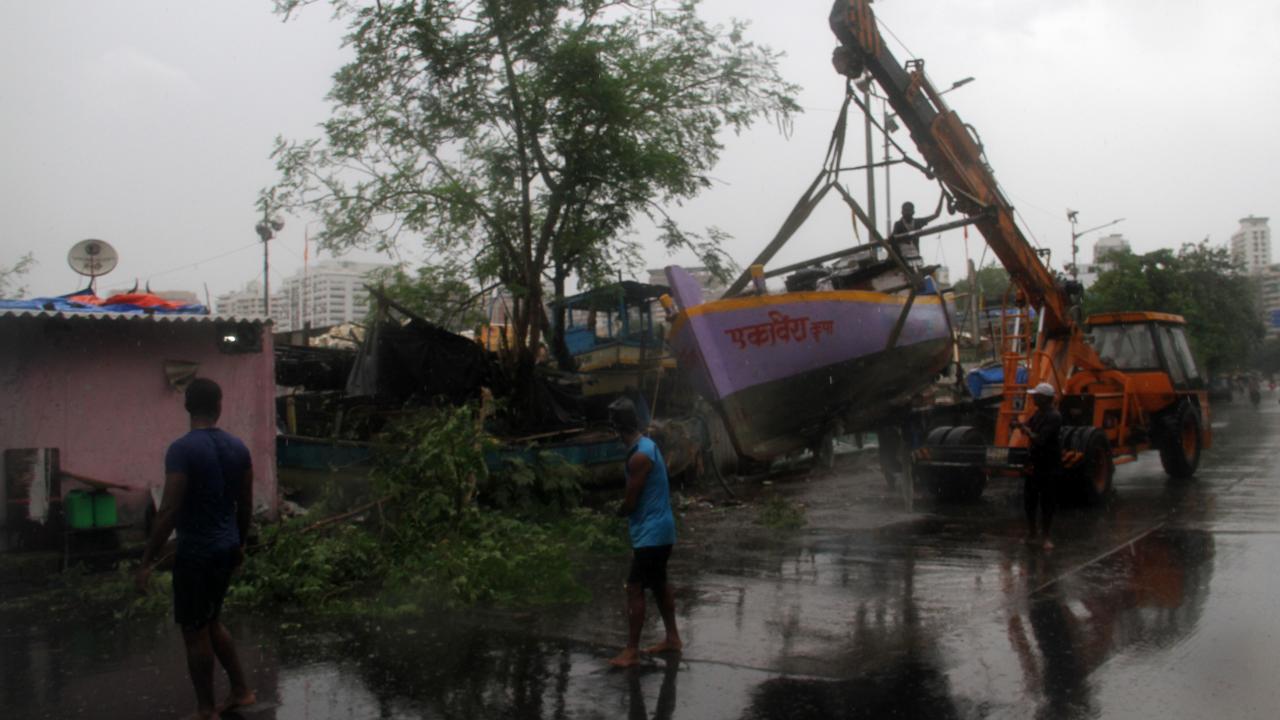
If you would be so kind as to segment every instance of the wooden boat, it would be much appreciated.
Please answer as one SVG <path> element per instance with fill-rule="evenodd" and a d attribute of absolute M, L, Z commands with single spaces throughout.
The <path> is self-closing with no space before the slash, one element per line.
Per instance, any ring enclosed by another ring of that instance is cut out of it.
<path fill-rule="evenodd" d="M 803 448 L 818 448 L 825 439 L 841 433 L 872 430 L 892 412 L 895 404 L 904 404 L 938 375 L 951 359 L 951 334 L 944 304 L 938 295 L 897 293 L 860 289 L 817 289 L 769 294 L 761 292 L 704 302 L 697 281 L 678 265 L 666 268 L 675 308 L 669 343 L 696 390 L 719 410 L 740 456 L 763 461 Z"/>

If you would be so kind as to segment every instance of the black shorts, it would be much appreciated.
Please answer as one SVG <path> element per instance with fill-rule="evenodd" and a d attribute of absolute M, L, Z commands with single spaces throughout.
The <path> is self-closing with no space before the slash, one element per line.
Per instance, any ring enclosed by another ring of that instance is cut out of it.
<path fill-rule="evenodd" d="M 667 580 L 667 563 L 672 549 L 671 545 L 641 547 L 633 549 L 633 558 L 627 582 L 628 585 L 636 585 L 652 590 L 656 593 L 661 592 L 665 587 Z"/>
<path fill-rule="evenodd" d="M 235 549 L 207 557 L 185 557 L 180 554 L 175 560 L 173 575 L 174 615 L 177 624 L 187 631 L 198 630 L 217 620 L 227 591 L 234 566 Z"/>

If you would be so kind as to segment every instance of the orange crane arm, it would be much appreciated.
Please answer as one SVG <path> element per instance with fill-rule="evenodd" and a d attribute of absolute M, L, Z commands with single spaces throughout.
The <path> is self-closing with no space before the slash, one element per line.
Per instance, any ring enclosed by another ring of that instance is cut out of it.
<path fill-rule="evenodd" d="M 836 0 L 830 18 L 831 27 L 841 43 L 833 60 L 839 71 L 854 78 L 868 71 L 882 89 L 897 116 L 910 132 L 910 136 L 932 172 L 955 198 L 958 209 L 974 218 L 988 245 L 1032 306 L 1044 314 L 1044 330 L 1048 335 L 1071 334 L 1076 325 L 1071 317 L 1069 299 L 1014 221 L 1014 209 L 1000 189 L 993 172 L 984 160 L 982 150 L 958 115 L 949 109 L 923 71 L 923 61 L 913 60 L 903 67 L 886 47 L 868 0 Z"/>

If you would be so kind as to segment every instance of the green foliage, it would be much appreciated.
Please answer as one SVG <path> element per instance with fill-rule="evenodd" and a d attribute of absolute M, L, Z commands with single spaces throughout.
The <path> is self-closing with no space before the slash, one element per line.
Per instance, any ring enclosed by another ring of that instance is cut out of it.
<path fill-rule="evenodd" d="M 532 508 L 547 508 L 557 511 L 576 507 L 582 496 L 581 484 L 587 475 L 581 467 L 569 463 L 556 453 L 544 452 L 538 453 L 532 462 L 519 458 L 507 458 L 502 472 L 494 474 L 487 485 L 482 489 L 482 498 L 488 503 L 496 507 L 509 510 L 526 511 Z"/>
<path fill-rule="evenodd" d="M 804 526 L 807 522 L 803 505 L 790 502 L 776 493 L 759 506 L 756 523 L 778 530 L 795 530 Z"/>
<path fill-rule="evenodd" d="M 1008 272 L 1000 265 L 991 264 L 977 270 L 975 284 L 968 276 L 955 283 L 956 292 L 962 294 L 971 294 L 973 284 L 978 288 L 978 296 L 985 299 L 989 303 L 1002 302 L 1010 282 Z"/>
<path fill-rule="evenodd" d="M 481 295 L 467 282 L 465 272 L 457 267 L 446 265 L 426 265 L 421 267 L 412 275 L 397 267 L 381 273 L 373 279 L 379 284 L 379 289 L 391 299 L 423 318 L 439 326 L 454 332 L 473 330 L 487 320 L 480 306 Z"/>
<path fill-rule="evenodd" d="M 355 525 L 336 525 L 322 531 L 301 533 L 306 524 L 302 518 L 265 528 L 261 537 L 262 549 L 251 556 L 229 590 L 228 599 L 229 604 L 280 606 L 297 608 L 322 606 L 328 601 L 376 588 L 387 569 L 389 560 L 386 550 L 368 528 Z"/>
<path fill-rule="evenodd" d="M 638 246 L 626 236 L 643 217 L 658 224 L 665 244 L 692 248 L 710 268 L 725 265 L 717 230 L 699 236 L 682 230 L 664 210 L 710 186 L 709 175 L 722 149 L 718 133 L 741 130 L 762 117 L 785 127 L 800 108 L 792 97 L 799 89 L 777 75 L 778 54 L 745 38 L 745 25 L 711 26 L 697 16 L 698 1 L 605 3 L 595 0 L 549 0 L 534 2 L 385 0 L 375 4 L 329 0 L 336 18 L 347 24 L 346 45 L 355 57 L 335 74 L 330 97 L 335 106 L 321 139 L 279 142 L 273 154 L 281 179 L 263 194 L 263 203 L 315 211 L 325 220 L 319 243 L 334 251 L 360 246 L 389 251 L 404 238 L 421 239 L 430 253 L 456 266 L 475 267 L 478 281 L 500 281 L 514 295 L 514 349 L 522 364 L 531 367 L 542 329 L 542 282 L 549 275 L 559 300 L 568 275 L 576 273 L 589 286 L 638 260 Z M 277 10 L 288 15 L 305 1 L 277 0 Z"/>
<path fill-rule="evenodd" d="M 451 605 L 489 604 L 524 605 L 589 600 L 590 594 L 576 581 L 574 560 L 587 553 L 621 552 L 626 546 L 621 534 L 623 524 L 586 510 L 579 510 L 553 523 L 538 523 L 521 520 L 501 513 L 469 513 L 458 527 L 456 535 L 446 535 L 430 543 L 420 557 L 400 568 L 393 586 L 412 588 L 440 603 Z"/>
<path fill-rule="evenodd" d="M 396 515 L 398 526 L 412 534 L 406 539 L 415 540 L 422 530 L 457 517 L 474 499 L 478 483 L 487 473 L 483 452 L 493 443 L 481 430 L 474 406 L 445 407 L 426 410 L 397 422 L 385 434 L 375 460 L 373 475 L 374 494 L 387 499 L 385 505 Z"/>
<path fill-rule="evenodd" d="M 450 605 L 489 604 L 521 605 L 580 600 L 587 592 L 575 580 L 579 560 L 590 554 L 625 550 L 624 523 L 578 507 L 581 470 L 543 452 L 533 462 L 511 461 L 501 473 L 487 474 L 483 454 L 492 442 L 480 431 L 475 407 L 434 409 L 403 419 L 388 431 L 376 458 L 372 487 L 382 503 L 370 507 L 363 517 L 319 527 L 311 516 L 267 528 L 229 597 L 233 603 L 313 609 L 379 609 L 412 607 L 427 603 Z M 377 596 L 372 607 L 366 598 Z"/>
<path fill-rule="evenodd" d="M 1202 243 L 1183 245 L 1179 251 L 1164 249 L 1141 255 L 1118 251 L 1107 259 L 1115 266 L 1103 273 L 1085 295 L 1085 309 L 1088 314 L 1119 311 L 1155 311 L 1182 315 L 1186 319 L 1189 338 L 1202 370 L 1217 372 L 1239 366 L 1248 360 L 1265 333 L 1258 313 L 1257 288 L 1234 266 L 1226 249 Z"/>
<path fill-rule="evenodd" d="M 24 285 L 17 284 L 19 280 L 28 273 L 35 263 L 32 253 L 26 253 L 18 258 L 16 262 L 10 266 L 0 265 L 0 298 L 19 297 L 26 295 L 27 289 Z"/>

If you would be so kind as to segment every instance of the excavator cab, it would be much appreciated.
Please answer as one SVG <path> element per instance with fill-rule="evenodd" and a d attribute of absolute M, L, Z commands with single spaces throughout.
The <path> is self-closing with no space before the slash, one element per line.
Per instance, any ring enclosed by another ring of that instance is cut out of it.
<path fill-rule="evenodd" d="M 1117 369 L 1133 375 L 1144 376 L 1157 375 L 1146 380 L 1161 385 L 1160 373 L 1167 379 L 1168 385 L 1176 391 L 1192 391 L 1205 389 L 1205 381 L 1197 367 L 1185 334 L 1185 321 L 1179 316 L 1163 313 L 1141 312 L 1095 314 L 1088 319 L 1087 328 L 1091 343 L 1104 362 Z"/>

